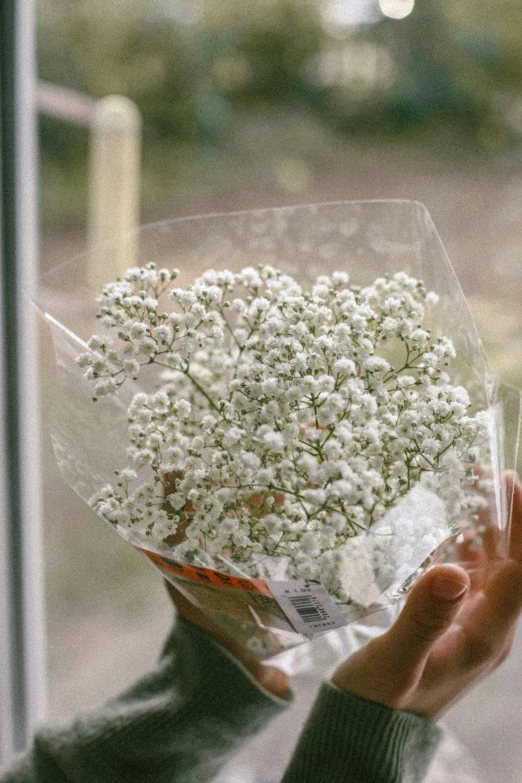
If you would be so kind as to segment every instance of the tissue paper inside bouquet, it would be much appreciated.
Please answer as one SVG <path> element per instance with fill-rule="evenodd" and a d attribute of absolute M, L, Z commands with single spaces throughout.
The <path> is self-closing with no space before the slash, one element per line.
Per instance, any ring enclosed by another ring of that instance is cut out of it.
<path fill-rule="evenodd" d="M 510 485 L 505 472 L 516 468 L 521 393 L 502 384 L 491 373 L 459 285 L 429 216 L 420 204 L 393 201 L 326 204 L 184 219 L 142 228 L 136 238 L 143 263 L 108 277 L 112 247 L 104 247 L 45 276 L 39 306 L 53 337 L 57 362 L 56 413 L 52 436 L 58 462 L 65 479 L 92 508 L 196 604 L 263 659 L 343 627 L 328 643 L 339 652 L 348 638 L 344 625 L 355 623 L 396 601 L 432 562 L 449 559 L 478 569 L 484 536 L 494 529 L 501 548 L 510 530 Z"/>

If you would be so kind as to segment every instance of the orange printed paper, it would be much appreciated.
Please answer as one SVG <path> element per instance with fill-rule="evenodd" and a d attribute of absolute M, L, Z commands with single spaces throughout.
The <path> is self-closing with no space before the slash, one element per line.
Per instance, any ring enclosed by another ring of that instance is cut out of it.
<path fill-rule="evenodd" d="M 204 584 L 211 585 L 223 588 L 232 588 L 246 590 L 252 592 L 270 596 L 272 594 L 267 584 L 264 580 L 243 578 L 228 575 L 212 569 L 188 565 L 179 561 L 173 559 L 141 548 L 140 551 L 158 567 L 162 570 L 164 570 L 183 578 L 196 581 Z"/>

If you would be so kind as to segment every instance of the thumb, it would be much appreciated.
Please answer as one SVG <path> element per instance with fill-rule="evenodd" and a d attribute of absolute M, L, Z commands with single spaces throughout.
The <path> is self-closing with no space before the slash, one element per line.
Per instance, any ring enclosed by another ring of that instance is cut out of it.
<path fill-rule="evenodd" d="M 471 583 L 468 574 L 459 566 L 446 564 L 433 567 L 422 577 L 412 589 L 405 606 L 394 624 L 382 638 L 386 645 L 387 657 L 391 665 L 395 661 L 403 670 L 412 668 L 424 662 L 438 639 L 449 629 L 457 615 Z"/>

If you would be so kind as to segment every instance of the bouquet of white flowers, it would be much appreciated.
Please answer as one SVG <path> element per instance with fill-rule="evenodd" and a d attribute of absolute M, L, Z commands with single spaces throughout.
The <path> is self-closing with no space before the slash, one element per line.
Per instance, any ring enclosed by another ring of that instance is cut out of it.
<path fill-rule="evenodd" d="M 502 427 L 506 405 L 520 406 L 520 394 L 503 388 L 489 372 L 457 282 L 424 210 L 407 202 L 373 202 L 293 208 L 182 221 L 143 230 L 171 238 L 171 250 L 103 286 L 96 315 L 102 328 L 81 350 L 79 341 L 48 308 L 65 392 L 54 433 L 56 451 L 65 476 L 98 513 L 138 548 L 194 601 L 264 657 L 365 615 L 402 594 L 434 556 L 452 558 L 458 536 L 470 536 L 479 548 L 485 525 L 506 528 L 510 511 L 499 490 L 507 443 Z M 118 448 L 109 471 L 100 469 L 99 455 L 106 447 L 107 426 Z M 182 258 L 182 272 L 159 264 Z M 427 254 L 422 238 L 432 244 Z"/>

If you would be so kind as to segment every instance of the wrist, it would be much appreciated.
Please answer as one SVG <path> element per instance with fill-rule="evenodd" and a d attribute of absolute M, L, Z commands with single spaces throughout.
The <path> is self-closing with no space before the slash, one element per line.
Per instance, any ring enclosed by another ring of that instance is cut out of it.
<path fill-rule="evenodd" d="M 206 634 L 244 667 L 258 684 L 262 688 L 278 698 L 284 698 L 289 686 L 288 675 L 274 667 L 264 665 L 247 649 L 225 632 L 219 625 L 192 603 L 171 583 L 165 580 L 166 588 L 177 611 L 185 620 Z"/>

